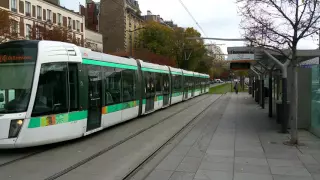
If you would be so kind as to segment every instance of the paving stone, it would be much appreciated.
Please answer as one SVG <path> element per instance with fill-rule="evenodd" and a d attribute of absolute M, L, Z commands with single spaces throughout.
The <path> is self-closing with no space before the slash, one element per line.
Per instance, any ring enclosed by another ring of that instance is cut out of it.
<path fill-rule="evenodd" d="M 319 165 L 320 167 L 320 163 L 311 155 L 307 154 L 300 154 L 302 155 L 298 155 L 298 157 L 303 164 L 308 165 Z"/>
<path fill-rule="evenodd" d="M 218 163 L 212 162 L 202 161 L 201 166 L 200 164 L 199 170 L 203 170 L 220 171 L 227 171 L 232 172 L 233 170 L 233 163 Z"/>
<path fill-rule="evenodd" d="M 282 175 L 273 175 L 273 180 L 313 180 L 313 179 L 310 175 L 310 177 L 305 176 L 307 177 L 298 176 L 294 176 Z"/>
<path fill-rule="evenodd" d="M 212 155 L 226 157 L 234 157 L 234 151 L 232 150 L 210 150 L 208 149 L 206 153 L 209 155 Z"/>
<path fill-rule="evenodd" d="M 273 166 L 269 167 L 271 168 L 271 173 L 275 175 L 283 175 L 300 176 L 311 176 L 307 169 L 303 167 L 304 168 L 300 167 L 278 167 Z"/>
<path fill-rule="evenodd" d="M 215 156 L 206 154 L 203 158 L 203 161 L 211 162 L 222 163 L 232 163 L 234 162 L 234 158 L 233 157 L 229 157 Z"/>
<path fill-rule="evenodd" d="M 186 158 L 185 156 L 181 163 L 190 163 L 193 164 L 191 163 L 196 164 L 200 164 L 202 159 L 203 158 L 191 157 L 186 156 Z"/>
<path fill-rule="evenodd" d="M 295 160 L 299 160 L 298 155 L 297 153 L 293 152 L 274 152 L 272 153 L 265 153 L 267 154 L 265 156 L 269 159 L 284 159 Z"/>
<path fill-rule="evenodd" d="M 262 152 L 258 152 L 242 151 L 237 151 L 236 149 L 235 153 L 235 157 L 244 157 L 259 158 L 265 158 L 265 154 Z"/>
<path fill-rule="evenodd" d="M 320 180 L 320 174 L 312 174 L 312 176 L 314 179 L 315 180 Z"/>
<path fill-rule="evenodd" d="M 175 147 L 170 154 L 171 155 L 180 155 L 185 156 L 188 152 L 190 150 L 191 146 L 187 146 L 179 145 Z"/>
<path fill-rule="evenodd" d="M 245 173 L 235 173 L 234 176 L 234 180 L 273 180 L 273 179 L 272 175 L 262 174 Z"/>
<path fill-rule="evenodd" d="M 173 173 L 173 171 L 158 170 L 154 170 L 154 171 L 150 173 L 150 175 L 144 180 L 169 180 L 170 177 Z"/>
<path fill-rule="evenodd" d="M 194 176 L 195 176 L 195 173 L 178 172 L 174 172 L 170 178 L 169 180 L 193 180 Z"/>
<path fill-rule="evenodd" d="M 235 163 L 243 164 L 258 165 L 263 165 L 268 166 L 268 163 L 266 159 L 258 158 L 253 158 L 239 157 L 235 157 Z"/>
<path fill-rule="evenodd" d="M 156 169 L 167 170 L 173 170 L 173 171 L 178 167 L 182 160 L 183 160 L 184 156 L 180 156 L 170 155 L 166 157 L 156 168 Z"/>
<path fill-rule="evenodd" d="M 194 162 L 190 161 L 189 161 L 185 163 L 182 162 L 178 167 L 176 170 L 176 171 L 180 171 L 194 173 L 197 171 L 201 161 Z"/>
<path fill-rule="evenodd" d="M 293 160 L 279 159 L 267 159 L 267 160 L 269 164 L 269 166 L 274 166 L 279 167 L 283 166 L 292 167 L 304 167 L 301 161 L 297 160 Z"/>
<path fill-rule="evenodd" d="M 202 158 L 204 156 L 205 152 L 206 151 L 202 151 L 199 149 L 193 147 L 187 152 L 186 156 L 197 157 Z"/>
<path fill-rule="evenodd" d="M 252 165 L 242 164 L 240 164 L 236 163 L 234 168 L 235 170 L 233 171 L 240 173 L 248 173 L 265 174 L 271 174 L 269 166 Z"/>
<path fill-rule="evenodd" d="M 195 179 L 193 180 L 233 180 L 233 174 L 232 172 L 216 171 L 199 170 L 198 170 L 195 176 Z"/>
<path fill-rule="evenodd" d="M 320 166 L 318 165 L 305 165 L 305 166 L 310 173 L 315 174 L 320 174 Z"/>

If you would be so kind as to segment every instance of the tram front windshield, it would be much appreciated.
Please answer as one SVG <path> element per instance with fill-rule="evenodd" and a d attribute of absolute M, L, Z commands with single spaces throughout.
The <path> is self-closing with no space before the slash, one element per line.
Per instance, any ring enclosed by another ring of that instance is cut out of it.
<path fill-rule="evenodd" d="M 32 85 L 36 62 L 37 52 L 37 45 L 33 43 L 21 42 L 8 42 L 0 45 L 0 114 L 15 113 L 23 112 L 27 111 L 28 106 L 31 94 Z"/>

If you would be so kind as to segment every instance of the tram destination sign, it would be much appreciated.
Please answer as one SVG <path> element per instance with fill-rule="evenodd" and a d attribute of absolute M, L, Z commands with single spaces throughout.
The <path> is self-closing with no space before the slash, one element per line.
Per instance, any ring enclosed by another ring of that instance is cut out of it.
<path fill-rule="evenodd" d="M 251 66 L 250 62 L 230 62 L 230 69 L 233 70 L 246 70 L 250 69 Z"/>

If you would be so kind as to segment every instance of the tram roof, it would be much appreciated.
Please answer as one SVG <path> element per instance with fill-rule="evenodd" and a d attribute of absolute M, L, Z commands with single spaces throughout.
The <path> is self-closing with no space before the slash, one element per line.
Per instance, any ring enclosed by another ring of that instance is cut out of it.
<path fill-rule="evenodd" d="M 169 73 L 169 68 L 166 66 L 161 65 L 147 62 L 145 62 L 141 60 L 139 60 L 141 64 L 141 67 L 143 71 L 156 72 L 165 73 Z"/>

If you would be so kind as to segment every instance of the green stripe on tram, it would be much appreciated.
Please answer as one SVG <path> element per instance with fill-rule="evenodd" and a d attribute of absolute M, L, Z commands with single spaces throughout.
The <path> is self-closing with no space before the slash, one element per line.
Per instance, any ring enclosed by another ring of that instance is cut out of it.
<path fill-rule="evenodd" d="M 171 71 L 172 74 L 177 75 L 182 75 L 182 72 L 177 72 Z"/>
<path fill-rule="evenodd" d="M 83 120 L 87 118 L 88 111 L 80 111 L 78 112 L 73 112 L 62 114 L 51 115 L 47 116 L 37 117 L 31 118 L 29 123 L 28 128 L 35 128 L 48 126 L 66 123 L 76 121 Z"/>
<path fill-rule="evenodd" d="M 121 64 L 117 63 L 109 62 L 102 61 L 89 59 L 83 58 L 82 61 L 83 64 L 94 65 L 103 66 L 112 67 L 126 69 L 137 70 L 138 68 L 137 66 L 131 65 Z"/>
<path fill-rule="evenodd" d="M 158 69 L 148 68 L 142 67 L 141 70 L 144 71 L 152 72 L 163 73 L 167 73 L 168 75 L 169 71 L 167 71 Z"/>

